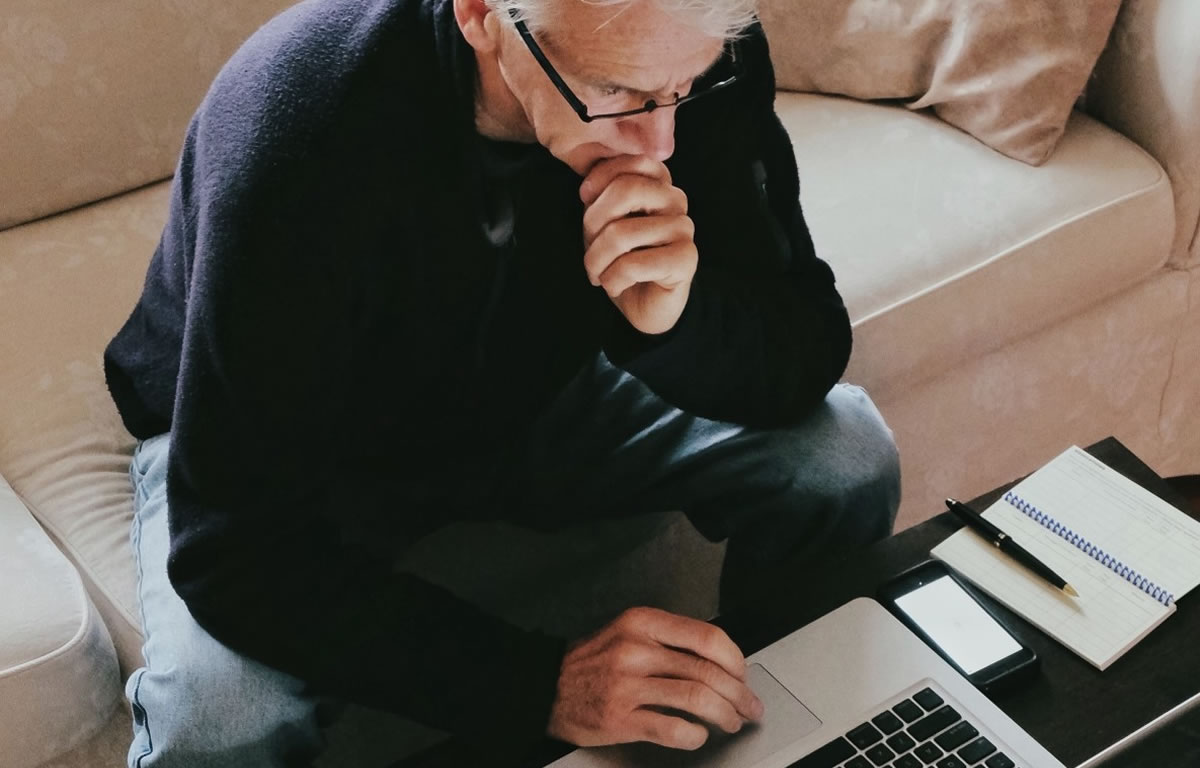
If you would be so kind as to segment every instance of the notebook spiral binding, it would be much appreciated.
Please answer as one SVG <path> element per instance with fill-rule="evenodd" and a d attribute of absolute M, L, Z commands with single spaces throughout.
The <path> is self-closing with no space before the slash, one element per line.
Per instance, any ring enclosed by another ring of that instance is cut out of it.
<path fill-rule="evenodd" d="M 1011 491 L 1002 498 L 1022 513 L 1082 551 L 1086 554 L 1162 604 L 1168 606 L 1174 601 L 1174 595 L 1166 591 L 1087 540 Z"/>

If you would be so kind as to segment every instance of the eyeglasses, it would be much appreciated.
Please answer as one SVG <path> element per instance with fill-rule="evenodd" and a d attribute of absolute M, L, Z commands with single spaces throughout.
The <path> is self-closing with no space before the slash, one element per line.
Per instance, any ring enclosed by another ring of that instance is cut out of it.
<path fill-rule="evenodd" d="M 584 124 L 597 120 L 620 118 L 652 112 L 660 108 L 675 107 L 726 88 L 737 81 L 741 73 L 736 44 L 731 42 L 726 44 L 726 49 L 717 65 L 703 77 L 699 87 L 694 87 L 685 95 L 675 94 L 672 101 L 661 103 L 651 99 L 638 108 L 610 113 L 590 114 L 586 105 L 570 88 L 550 62 L 532 34 L 525 22 L 514 18 L 514 25 L 524 43 L 556 88 Z M 516 11 L 510 9 L 510 16 L 515 17 Z"/>

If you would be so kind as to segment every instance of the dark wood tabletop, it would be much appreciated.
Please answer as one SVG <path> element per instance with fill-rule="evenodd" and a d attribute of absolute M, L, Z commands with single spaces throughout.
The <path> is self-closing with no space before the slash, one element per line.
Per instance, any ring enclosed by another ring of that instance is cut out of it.
<path fill-rule="evenodd" d="M 1200 691 L 1200 595 L 1189 595 L 1177 603 L 1177 612 L 1103 673 L 991 598 L 976 592 L 1040 657 L 1040 673 L 1024 687 L 992 697 L 998 705 L 1068 766 L 1074 767 Z M 945 513 L 831 565 L 827 564 L 807 573 L 798 567 L 785 583 L 837 583 L 840 588 L 811 591 L 789 602 L 787 611 L 778 611 L 781 595 L 765 602 L 750 615 L 718 619 L 748 654 L 856 596 L 873 596 L 881 582 L 928 557 L 929 550 L 962 525 L 954 516 Z M 1190 504 L 1114 438 L 1110 438 L 1087 448 L 1090 453 L 1193 517 L 1200 518 Z M 1160 761 L 1144 763 L 1147 768 L 1198 768 L 1195 755 L 1200 749 L 1199 739 L 1191 748 L 1192 756 L 1163 754 Z M 982 510 L 1001 497 L 1015 482 L 973 500 L 972 505 Z"/>
<path fill-rule="evenodd" d="M 1066 765 L 1076 766 L 1200 691 L 1200 595 L 1188 595 L 1177 603 L 1177 612 L 1102 673 L 1003 606 L 976 592 L 1040 658 L 1040 672 L 1023 687 L 994 696 L 995 702 Z M 865 549 L 818 563 L 784 563 L 768 582 L 777 586 L 739 600 L 740 613 L 715 619 L 748 655 L 856 597 L 875 596 L 878 586 L 907 568 L 927 559 L 931 548 L 962 525 L 947 512 Z M 1104 764 L 1113 768 L 1197 768 L 1200 764 L 1200 710 L 1178 718 L 1128 752 Z M 499 765 L 542 766 L 570 749 L 564 744 L 548 741 L 521 755 L 498 755 L 493 751 L 453 739 L 392 768 L 436 768 L 442 766 Z M 1185 499 L 1113 437 L 1089 447 L 1088 452 L 1194 517 L 1200 517 Z M 972 500 L 977 509 L 986 508 L 1016 482 Z"/>

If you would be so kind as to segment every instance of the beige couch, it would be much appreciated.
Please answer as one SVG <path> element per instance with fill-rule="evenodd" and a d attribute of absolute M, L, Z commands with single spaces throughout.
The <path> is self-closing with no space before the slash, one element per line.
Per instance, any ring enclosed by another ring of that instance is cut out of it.
<path fill-rule="evenodd" d="M 819 251 L 833 263 L 856 324 L 856 349 L 846 378 L 868 386 L 896 431 L 906 476 L 902 526 L 932 515 L 942 494 L 969 496 L 1036 466 L 1066 445 L 1115 434 L 1165 474 L 1200 469 L 1200 408 L 1193 407 L 1200 376 L 1200 7 L 1190 0 L 1129 0 L 1088 91 L 1088 112 L 1076 114 L 1058 152 L 1044 168 L 1023 167 L 926 115 L 820 96 L 781 93 L 779 108 L 795 140 L 807 211 Z M 127 467 L 133 445 L 103 387 L 100 351 L 131 309 L 165 218 L 168 183 L 188 118 L 218 68 L 240 41 L 288 0 L 72 3 L 55 0 L 0 0 L 0 369 L 0 603 L 0 768 L 36 766 L 112 768 L 122 765 L 130 727 L 120 683 L 140 662 L 140 632 L 128 535 L 131 504 Z M 645 521 L 638 530 L 608 529 L 556 540 L 508 530 L 504 561 L 472 583 L 457 564 L 474 560 L 495 531 L 448 532 L 413 556 L 434 577 L 525 623 L 577 631 L 628 598 L 711 616 L 719 548 L 703 543 L 677 515 Z M 333 733 L 328 765 L 377 765 L 433 735 L 395 726 L 391 718 L 356 710 Z M 545 600 L 515 600 L 531 584 L 540 584 Z M 559 575 L 535 579 L 532 562 Z"/>

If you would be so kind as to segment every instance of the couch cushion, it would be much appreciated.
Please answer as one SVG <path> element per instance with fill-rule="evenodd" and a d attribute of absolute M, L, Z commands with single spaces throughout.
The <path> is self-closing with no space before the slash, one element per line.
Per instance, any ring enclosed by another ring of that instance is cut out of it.
<path fill-rule="evenodd" d="M 0 390 L 0 470 L 78 569 L 111 632 L 125 671 L 139 665 L 141 643 L 129 535 L 132 500 L 128 469 L 134 441 L 124 429 L 104 383 L 101 362 L 103 348 L 129 314 L 140 291 L 147 263 L 161 233 L 166 213 L 168 184 L 164 183 L 65 214 L 0 232 Z"/>
<path fill-rule="evenodd" d="M 18 768 L 37 765 L 86 741 L 107 723 L 120 697 L 120 682 L 113 644 L 76 571 L 48 538 L 4 478 L 0 477 L 0 612 L 0 746 L 0 766 Z"/>
<path fill-rule="evenodd" d="M 221 65 L 256 28 L 294 0 L 258 0 L 232 3 L 215 0 L 110 0 L 106 2 L 45 2 L 41 0 L 0 0 L 0 132 L 5 138 L 0 147 L 0 229 L 168 177 L 174 167 L 189 119 Z"/>
<path fill-rule="evenodd" d="M 801 176 L 802 200 L 818 253 L 832 264 L 855 325 L 855 346 L 847 375 L 883 401 L 912 385 L 1054 323 L 1130 285 L 1159 268 L 1167 258 L 1174 230 L 1171 186 L 1159 165 L 1135 144 L 1083 114 L 1075 113 L 1054 156 L 1038 169 L 1001 156 L 929 114 L 828 96 L 780 93 L 776 107 L 794 142 Z"/>
<path fill-rule="evenodd" d="M 766 0 L 761 5 L 762 22 L 770 40 L 779 86 L 790 90 L 843 95 L 861 99 L 901 99 L 912 109 L 931 107 L 938 116 L 1007 155 L 1039 166 L 1051 153 L 1111 31 L 1121 0 L 1091 0 L 1073 3 L 1056 0 L 863 0 Z"/>

